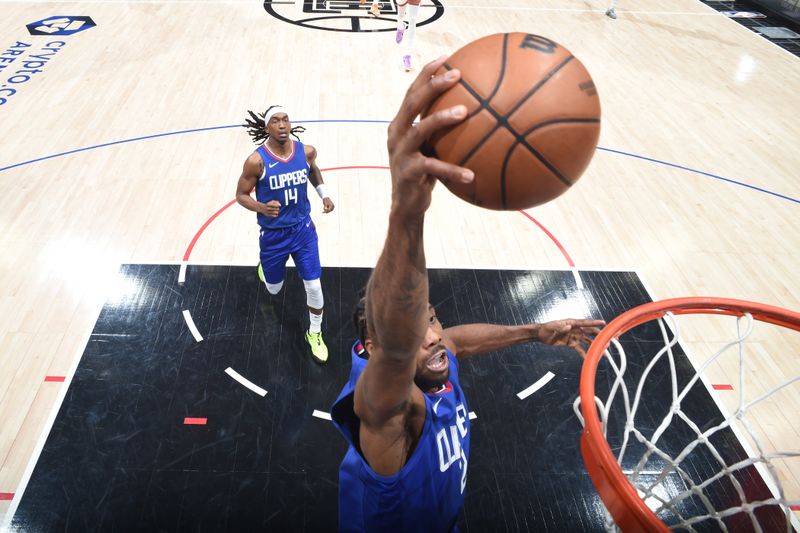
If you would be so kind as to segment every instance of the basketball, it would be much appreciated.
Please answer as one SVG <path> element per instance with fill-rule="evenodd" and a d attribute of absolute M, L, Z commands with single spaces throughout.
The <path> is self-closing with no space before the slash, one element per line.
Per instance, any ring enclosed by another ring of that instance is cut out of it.
<path fill-rule="evenodd" d="M 461 69 L 461 81 L 436 99 L 421 117 L 458 104 L 467 106 L 468 116 L 462 123 L 437 133 L 428 143 L 426 150 L 442 160 L 471 169 L 476 175 L 471 184 L 444 182 L 448 189 L 461 198 L 478 206 L 499 210 L 515 210 L 529 208 L 550 201 L 563 193 L 578 180 L 588 165 L 596 149 L 600 131 L 600 102 L 593 80 L 581 62 L 562 46 L 544 37 L 522 33 L 508 33 L 487 36 L 467 44 L 452 55 L 438 73 L 455 68 Z"/>

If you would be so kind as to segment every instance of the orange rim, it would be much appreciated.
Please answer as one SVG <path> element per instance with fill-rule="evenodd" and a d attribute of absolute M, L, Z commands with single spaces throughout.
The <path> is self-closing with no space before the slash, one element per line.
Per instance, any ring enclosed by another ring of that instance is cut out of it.
<path fill-rule="evenodd" d="M 711 314 L 739 316 L 749 313 L 757 320 L 800 331 L 800 313 L 774 306 L 741 300 L 711 297 L 688 297 L 662 300 L 645 304 L 629 310 L 611 321 L 600 333 L 589 348 L 582 368 L 580 386 L 581 410 L 585 421 L 581 442 L 582 455 L 591 478 L 604 503 L 620 529 L 626 532 L 669 531 L 665 524 L 647 506 L 620 468 L 603 433 L 595 403 L 595 378 L 597 366 L 612 339 L 643 323 L 663 317 L 668 312 L 678 315 L 689 314 Z"/>

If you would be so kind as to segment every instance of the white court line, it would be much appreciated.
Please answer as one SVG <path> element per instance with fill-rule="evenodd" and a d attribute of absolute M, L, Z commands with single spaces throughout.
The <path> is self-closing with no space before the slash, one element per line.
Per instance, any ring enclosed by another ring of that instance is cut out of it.
<path fill-rule="evenodd" d="M 477 417 L 477 416 L 473 411 L 469 412 L 469 419 L 472 420 L 476 419 Z"/>
<path fill-rule="evenodd" d="M 555 376 L 552 372 L 548 371 L 543 377 L 538 380 L 533 384 L 517 394 L 520 400 L 522 400 L 529 396 L 541 388 L 549 382 Z"/>
<path fill-rule="evenodd" d="M 203 338 L 196 326 L 190 314 L 190 310 L 183 310 L 183 315 L 186 322 L 192 334 L 197 342 L 202 342 Z"/>
<path fill-rule="evenodd" d="M 263 397 L 267 394 L 266 390 L 256 385 L 247 379 L 230 367 L 228 367 L 224 372 L 242 385 L 248 389 Z"/>
<path fill-rule="evenodd" d="M 326 412 L 320 411 L 315 409 L 312 414 L 312 416 L 322 419 L 331 421 L 332 419 L 330 414 Z"/>
<path fill-rule="evenodd" d="M 179 284 L 183 284 L 185 281 L 186 276 L 187 262 L 183 261 L 180 263 L 180 267 L 178 281 Z"/>
<path fill-rule="evenodd" d="M 571 270 L 576 282 L 577 287 L 580 291 L 584 289 L 584 285 L 581 278 L 580 273 L 577 267 L 573 267 Z"/>

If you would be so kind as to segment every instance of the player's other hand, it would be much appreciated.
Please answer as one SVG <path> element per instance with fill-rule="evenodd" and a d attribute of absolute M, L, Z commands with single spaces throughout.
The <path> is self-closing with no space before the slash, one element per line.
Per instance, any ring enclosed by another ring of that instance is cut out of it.
<path fill-rule="evenodd" d="M 281 204 L 278 200 L 271 200 L 263 205 L 262 214 L 268 217 L 276 218 L 279 216 Z"/>
<path fill-rule="evenodd" d="M 586 350 L 596 335 L 600 332 L 600 328 L 606 324 L 603 320 L 584 319 L 565 319 L 545 323 L 540 325 L 537 341 L 554 346 L 566 346 L 574 349 L 584 358 L 586 354 Z"/>
<path fill-rule="evenodd" d="M 335 207 L 335 206 L 331 199 L 327 197 L 322 200 L 323 204 L 323 213 L 328 213 L 333 211 Z"/>
<path fill-rule="evenodd" d="M 473 171 L 421 154 L 421 147 L 435 132 L 463 121 L 468 114 L 465 105 L 458 105 L 431 114 L 415 125 L 414 121 L 438 96 L 458 83 L 461 73 L 457 68 L 435 76 L 435 74 L 448 57 L 443 56 L 425 66 L 409 88 L 397 114 L 388 129 L 388 148 L 392 180 L 392 211 L 408 214 L 422 214 L 430 205 L 432 191 L 437 177 L 463 183 L 470 183 L 474 178 Z"/>

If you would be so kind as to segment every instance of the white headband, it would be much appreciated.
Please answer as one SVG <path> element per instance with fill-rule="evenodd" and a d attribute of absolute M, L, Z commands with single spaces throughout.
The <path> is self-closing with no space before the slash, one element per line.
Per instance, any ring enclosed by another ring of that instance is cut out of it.
<path fill-rule="evenodd" d="M 280 113 L 284 113 L 288 116 L 290 116 L 287 109 L 282 106 L 274 106 L 265 113 L 264 119 L 265 123 L 269 123 L 270 119 L 276 114 Z"/>

